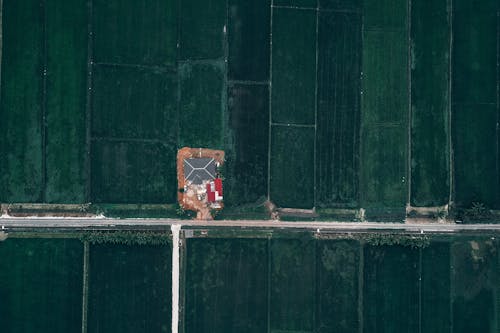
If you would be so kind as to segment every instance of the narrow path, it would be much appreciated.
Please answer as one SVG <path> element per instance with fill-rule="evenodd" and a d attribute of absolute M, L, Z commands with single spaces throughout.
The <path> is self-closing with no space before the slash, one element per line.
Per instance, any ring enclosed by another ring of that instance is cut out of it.
<path fill-rule="evenodd" d="M 173 238 L 172 263 L 172 326 L 171 333 L 178 333 L 179 315 L 179 282 L 180 276 L 179 263 L 179 238 L 181 226 L 182 225 L 177 224 L 171 225 L 171 229 Z"/>

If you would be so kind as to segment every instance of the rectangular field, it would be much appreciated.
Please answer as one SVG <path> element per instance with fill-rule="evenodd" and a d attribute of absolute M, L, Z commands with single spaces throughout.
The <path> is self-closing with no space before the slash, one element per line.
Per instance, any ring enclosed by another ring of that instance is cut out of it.
<path fill-rule="evenodd" d="M 361 71 L 361 15 L 355 13 L 321 12 L 319 14 L 318 59 L 318 105 L 316 138 L 317 142 L 316 167 L 317 186 L 316 191 L 318 206 L 353 206 L 357 204 L 358 200 L 359 166 L 359 143 Z M 332 34 L 338 37 L 331 38 Z"/>
<path fill-rule="evenodd" d="M 407 129 L 398 124 L 390 126 L 373 127 L 364 129 L 363 138 L 363 156 L 361 173 L 362 181 L 361 196 L 363 199 L 362 207 L 373 208 L 395 207 L 404 208 L 406 200 L 407 189 L 406 178 L 406 142 L 402 141 L 406 138 Z"/>
<path fill-rule="evenodd" d="M 179 120 L 179 137 L 178 146 L 202 147 L 216 149 L 221 149 L 223 145 L 224 131 L 224 113 L 226 105 L 225 96 L 224 70 L 221 62 L 214 62 L 209 64 L 192 64 L 186 63 L 179 66 L 180 93 Z"/>
<path fill-rule="evenodd" d="M 213 0 L 186 0 L 180 2 L 180 30 L 179 35 L 180 59 L 184 60 L 207 59 L 218 59 L 222 58 L 224 54 L 225 34 L 225 27 L 227 16 L 227 1 Z"/>
<path fill-rule="evenodd" d="M 177 190 L 176 167 L 176 147 L 154 142 L 150 142 L 111 140 L 93 140 L 92 145 L 92 181 L 91 185 L 93 202 L 100 203 L 175 203 Z"/>
<path fill-rule="evenodd" d="M 498 270 L 499 261 L 498 254 L 499 247 L 497 241 L 493 242 L 488 238 L 477 239 L 468 241 L 464 240 L 454 242 L 451 247 L 452 264 L 452 279 L 453 291 L 452 300 L 453 322 L 453 332 L 459 333 L 466 332 L 493 332 L 498 329 L 498 320 L 497 315 L 494 310 L 499 283 Z"/>
<path fill-rule="evenodd" d="M 409 1 L 393 0 L 363 0 L 364 24 L 364 28 L 367 30 L 398 31 L 406 31 L 408 24 L 408 7 Z M 337 0 L 330 0 L 335 1 Z"/>
<path fill-rule="evenodd" d="M 359 294 L 358 283 L 360 252 L 361 247 L 357 241 L 329 241 L 323 240 L 317 242 L 316 260 L 317 262 L 317 274 L 316 278 L 317 286 L 317 293 L 316 305 L 318 308 L 316 316 L 317 321 L 316 326 L 318 333 L 334 332 L 343 333 L 355 333 L 359 332 L 358 308 L 358 298 Z"/>
<path fill-rule="evenodd" d="M 83 244 L 78 240 L 32 239 L 9 239 L 0 243 L 0 308 L 1 332 L 22 332 L 55 333 L 80 332 L 82 325 L 82 287 L 83 265 Z"/>
<path fill-rule="evenodd" d="M 2 69 L 0 106 L 2 117 L 0 124 L 0 170 L 0 181 L 1 185 L 0 198 L 1 202 L 40 202 L 43 198 L 44 173 L 43 164 L 44 155 L 42 118 L 44 111 L 42 106 L 43 96 L 43 82 L 42 78 L 44 62 L 43 33 L 43 19 L 39 0 L 28 0 L 26 1 L 4 1 L 2 11 Z"/>
<path fill-rule="evenodd" d="M 481 202 L 490 208 L 497 207 L 498 189 L 496 185 L 497 175 L 497 158 L 496 123 L 498 118 L 496 105 L 472 105 L 456 104 L 453 106 L 454 112 L 453 125 L 455 129 L 453 138 L 454 142 L 454 148 L 455 172 L 454 176 L 455 182 L 455 199 L 457 204 L 462 206 L 469 207 L 472 202 Z"/>
<path fill-rule="evenodd" d="M 315 326 L 316 302 L 316 263 L 314 259 L 316 256 L 316 245 L 314 241 L 306 238 L 304 239 L 271 239 L 271 258 L 270 303 L 270 332 L 312 332 Z"/>
<path fill-rule="evenodd" d="M 175 74 L 168 72 L 150 69 L 115 66 L 95 65 L 93 70 L 92 123 L 92 136 L 100 138 L 115 138 L 160 140 L 175 146 L 178 134 L 177 95 L 177 78 Z"/>
<path fill-rule="evenodd" d="M 419 305 L 417 301 L 419 297 L 419 250 L 398 246 L 365 246 L 364 253 L 364 274 L 363 309 L 364 331 L 373 333 L 382 332 L 402 332 L 415 333 L 419 332 Z"/>
<path fill-rule="evenodd" d="M 361 206 L 369 208 L 404 207 L 407 201 L 408 111 L 408 65 L 407 6 L 405 2 L 391 0 L 377 1 L 370 0 L 365 3 L 365 10 L 363 40 L 363 76 L 362 89 L 363 93 L 361 121 L 361 159 L 360 163 L 361 175 L 360 182 Z"/>
<path fill-rule="evenodd" d="M 271 131 L 270 192 L 271 201 L 279 207 L 298 208 L 312 208 L 314 203 L 314 128 L 286 126 L 272 126 Z"/>
<path fill-rule="evenodd" d="M 275 8 L 273 12 L 272 35 L 272 94 L 271 98 L 272 106 L 272 122 L 289 124 L 312 125 L 316 123 L 315 115 L 316 105 L 316 32 L 317 18 L 316 11 L 285 8 Z M 300 24 L 291 24 L 291 22 L 300 22 Z"/>
<path fill-rule="evenodd" d="M 425 3 L 412 0 L 411 34 L 412 46 L 411 99 L 412 116 L 411 123 L 411 204 L 415 206 L 437 206 L 446 204 L 449 198 L 450 186 L 449 182 L 450 164 L 449 114 L 450 110 L 450 58 L 451 36 L 449 12 L 450 5 L 448 0 Z"/>
<path fill-rule="evenodd" d="M 225 185 L 228 189 L 224 204 L 235 205 L 256 202 L 259 198 L 267 196 L 268 171 L 269 112 L 269 87 L 265 85 L 236 84 L 229 87 L 228 100 L 229 122 L 232 133 L 232 145 L 226 149 L 226 166 L 227 174 Z"/>
<path fill-rule="evenodd" d="M 187 243 L 187 255 L 185 293 L 186 310 L 184 319 L 185 333 L 222 332 L 260 333 L 267 331 L 268 303 L 268 240 L 262 239 L 189 239 Z"/>
<path fill-rule="evenodd" d="M 464 0 L 457 0 L 453 17 L 454 32 L 453 65 L 452 73 L 453 81 L 453 138 L 455 175 L 455 200 L 458 205 L 470 206 L 473 201 L 481 202 L 491 208 L 500 208 L 500 194 L 498 184 L 499 175 L 498 168 L 498 135 L 497 124 L 499 117 L 497 94 L 498 90 L 498 24 L 497 19 L 498 1 L 492 0 L 484 0 L 480 6 L 475 6 Z"/>
<path fill-rule="evenodd" d="M 90 245 L 89 303 L 88 316 L 88 332 L 171 332 L 171 276 L 172 250 L 171 246 L 138 246 L 116 245 Z"/>
<path fill-rule="evenodd" d="M 87 155 L 86 136 L 86 121 L 88 116 L 86 112 L 87 80 L 87 20 L 88 12 L 86 0 L 73 0 L 69 1 L 46 0 L 46 45 L 47 51 L 46 123 L 47 130 L 46 147 L 46 188 L 45 201 L 51 203 L 80 203 L 87 202 L 86 187 L 87 171 L 85 167 Z M 73 24 L 66 24 L 69 19 Z"/>
<path fill-rule="evenodd" d="M 451 299 L 450 293 L 451 289 L 450 282 L 451 271 L 450 262 L 450 242 L 434 242 L 429 247 L 422 250 L 421 273 L 421 332 L 432 333 L 450 332 L 451 324 L 451 313 L 450 309 Z"/>
<path fill-rule="evenodd" d="M 270 0 L 256 0 L 252 1 L 242 0 L 229 0 L 228 55 L 228 77 L 230 80 L 253 81 L 265 81 L 269 80 L 270 22 Z"/>
<path fill-rule="evenodd" d="M 177 58 L 178 22 L 178 0 L 157 0 L 124 2 L 119 0 L 92 0 L 92 29 L 94 33 L 93 42 L 94 61 L 100 63 L 136 64 L 147 65 L 159 65 L 174 64 Z"/>

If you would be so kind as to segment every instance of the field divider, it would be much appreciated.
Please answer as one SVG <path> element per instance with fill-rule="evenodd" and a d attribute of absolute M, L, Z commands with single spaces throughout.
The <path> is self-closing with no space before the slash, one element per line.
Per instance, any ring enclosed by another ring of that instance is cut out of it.
<path fill-rule="evenodd" d="M 86 83 L 86 104 L 85 113 L 86 135 L 85 141 L 86 151 L 85 161 L 84 159 L 86 179 L 85 197 L 87 202 L 92 202 L 91 177 L 91 157 L 92 135 L 91 126 L 92 128 L 92 90 L 93 68 L 93 0 L 87 0 L 87 20 L 88 18 L 87 27 L 87 64 L 86 68 L 87 72 Z"/>
<path fill-rule="evenodd" d="M 125 143 L 135 143 L 156 144 L 160 144 L 167 145 L 170 143 L 169 142 L 159 139 L 152 139 L 136 138 L 114 137 L 103 137 L 97 136 L 91 138 L 91 141 L 104 141 L 108 142 Z"/>
<path fill-rule="evenodd" d="M 267 200 L 269 201 L 271 200 L 270 196 L 270 192 L 271 164 L 271 151 L 272 129 L 272 82 L 273 74 L 272 76 L 273 54 L 272 36 L 273 34 L 273 16 L 274 0 L 271 0 L 270 13 L 270 31 L 269 66 L 269 112 L 268 119 L 269 123 L 268 132 L 268 149 L 267 180 Z"/>
<path fill-rule="evenodd" d="M 364 333 L 364 324 L 363 320 L 364 316 L 363 311 L 363 301 L 364 279 L 364 245 L 361 240 L 359 243 L 359 251 L 358 274 L 358 322 L 359 324 L 358 328 L 360 333 Z"/>
<path fill-rule="evenodd" d="M 313 207 L 316 207 L 317 203 L 317 142 L 318 112 L 318 95 L 319 85 L 318 81 L 319 61 L 319 26 L 320 14 L 319 1 L 317 1 L 316 14 L 316 29 L 315 36 L 316 34 L 315 47 L 315 95 L 314 118 L 314 146 L 313 177 Z"/>
<path fill-rule="evenodd" d="M 497 84 L 496 88 L 497 96 L 496 104 L 497 106 L 496 133 L 496 166 L 497 184 L 500 188 L 500 146 L 499 148 L 500 142 L 500 4 L 497 8 L 497 47 L 496 54 Z M 500 318 L 497 318 L 498 323 L 499 321 L 498 328 L 500 333 Z M 500 202 L 497 202 L 497 205 L 500 205 Z"/>
<path fill-rule="evenodd" d="M 312 128 L 316 129 L 316 125 L 314 124 L 299 124 L 281 123 L 276 123 L 272 122 L 271 125 L 272 126 L 290 127 L 303 128 Z"/>
<path fill-rule="evenodd" d="M 418 310 L 419 322 L 418 320 L 419 333 L 422 333 L 422 306 L 423 302 L 422 299 L 422 287 L 423 267 L 422 263 L 423 257 L 423 251 L 421 247 L 419 250 L 419 279 L 418 283 L 419 291 L 419 301 Z"/>
<path fill-rule="evenodd" d="M 47 80 L 48 66 L 48 47 L 47 38 L 48 40 L 47 31 L 47 1 L 45 0 L 40 1 L 41 6 L 42 28 L 42 75 L 41 108 L 41 121 L 40 125 L 41 139 L 41 148 L 42 152 L 41 159 L 41 178 L 40 198 L 41 202 L 46 202 L 47 172 L 47 121 L 47 88 L 48 84 Z"/>
<path fill-rule="evenodd" d="M 2 59 L 3 43 L 3 28 L 2 30 L 3 22 L 3 10 L 0 10 L 0 59 Z M 3 0 L 0 0 L 0 8 L 4 9 L 3 8 Z M 2 70 L 1 72 L 2 67 L 1 64 L 1 60 L 0 63 L 0 79 Z M 1 87 L 1 78 L 0 80 L 0 89 Z"/>
<path fill-rule="evenodd" d="M 83 265 L 83 279 L 82 302 L 82 333 L 87 333 L 88 303 L 88 299 L 89 277 L 89 242 L 85 240 L 84 244 Z"/>
<path fill-rule="evenodd" d="M 412 179 L 412 136 L 412 122 L 413 124 L 412 102 L 412 40 L 411 36 L 412 32 L 412 0 L 408 0 L 407 4 L 408 18 L 407 36 L 408 48 L 407 50 L 408 54 L 407 64 L 408 80 L 408 102 L 407 141 L 407 154 L 408 152 L 406 169 L 407 171 L 407 204 L 411 206 Z"/>
<path fill-rule="evenodd" d="M 453 27 L 453 10 L 454 12 L 453 1 L 455 0 L 449 0 L 449 22 L 450 27 L 449 50 L 449 62 L 448 85 L 449 83 L 448 92 L 448 125 L 449 159 L 448 163 L 449 171 L 448 173 L 449 177 L 448 179 L 449 183 L 449 195 L 448 206 L 451 207 L 454 199 L 454 152 L 453 137 L 452 133 L 453 127 L 452 123 L 453 101 L 453 90 L 452 86 L 453 82 L 453 45 L 454 40 Z"/>
<path fill-rule="evenodd" d="M 179 241 L 180 231 L 182 226 L 179 224 L 175 224 L 171 226 L 171 230 L 173 239 L 172 244 L 173 247 L 172 252 L 172 326 L 171 333 L 178 333 L 179 325 L 179 294 L 180 272 L 180 256 Z"/>
<path fill-rule="evenodd" d="M 281 5 L 274 5 L 273 3 L 272 8 L 281 9 L 288 9 L 299 10 L 312 11 L 316 11 L 317 9 L 317 7 L 301 7 L 297 6 Z"/>
<path fill-rule="evenodd" d="M 449 310 L 450 333 L 454 332 L 454 317 L 453 310 L 454 298 L 455 288 L 454 277 L 453 256 L 453 243 L 451 243 L 449 247 L 449 262 L 448 266 L 450 267 L 449 274 L 450 287 L 449 290 L 450 295 Z"/>
<path fill-rule="evenodd" d="M 270 82 L 266 80 L 267 81 L 262 81 L 244 80 L 234 80 L 228 79 L 228 84 L 231 85 L 260 85 L 265 86 L 269 85 Z"/>
<path fill-rule="evenodd" d="M 125 68 L 129 68 L 141 70 L 155 71 L 163 73 L 171 73 L 173 74 L 177 72 L 177 69 L 175 65 L 148 65 L 138 64 L 124 63 L 102 62 L 94 62 L 93 65 L 97 66 L 108 67 Z"/>
<path fill-rule="evenodd" d="M 267 239 L 267 333 L 271 333 L 271 309 L 270 311 L 271 305 L 271 239 L 269 236 Z"/>

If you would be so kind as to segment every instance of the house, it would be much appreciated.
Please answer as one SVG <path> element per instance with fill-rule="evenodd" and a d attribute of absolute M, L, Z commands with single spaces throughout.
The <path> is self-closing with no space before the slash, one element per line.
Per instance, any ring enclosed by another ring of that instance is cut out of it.
<path fill-rule="evenodd" d="M 216 177 L 216 167 L 217 169 L 216 161 L 212 158 L 190 158 L 184 160 L 184 173 L 185 181 L 193 184 L 200 185 L 205 181 L 213 181 Z"/>

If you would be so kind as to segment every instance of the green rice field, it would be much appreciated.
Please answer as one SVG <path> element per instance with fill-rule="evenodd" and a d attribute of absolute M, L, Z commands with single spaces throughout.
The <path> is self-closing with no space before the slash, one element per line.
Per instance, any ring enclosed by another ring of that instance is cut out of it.
<path fill-rule="evenodd" d="M 90 246 L 89 260 L 88 319 L 88 332 L 171 332 L 171 248 L 162 246 L 143 246 L 111 245 L 105 244 L 101 245 Z"/>
<path fill-rule="evenodd" d="M 317 240 L 303 235 L 298 238 L 242 239 L 189 239 L 187 244 L 185 297 L 188 310 L 184 319 L 185 332 L 299 332 L 492 332 L 498 328 L 495 298 L 498 291 L 498 241 L 486 237 L 431 240 L 430 245 L 420 249 L 398 245 L 371 245 L 366 241 L 340 239 L 336 240 Z M 239 305 L 244 294 L 248 297 L 244 306 Z M 232 314 L 224 321 L 221 314 Z M 253 321 L 254 325 L 249 327 L 242 324 Z"/>
<path fill-rule="evenodd" d="M 80 241 L 72 239 L 41 239 L 13 239 L 0 243 L 0 316 L 2 324 L 1 332 L 76 332 L 81 330 L 82 318 L 83 245 Z"/>
<path fill-rule="evenodd" d="M 412 236 L 401 234 L 328 234 L 314 236 L 308 232 L 215 230 L 181 230 L 181 243 L 179 332 L 353 332 L 496 332 L 499 328 L 500 245 L 497 235 L 436 235 Z M 171 332 L 172 245 L 130 245 L 81 241 L 78 235 L 12 233 L 7 240 L 0 242 L 0 314 L 3 332 Z"/>
<path fill-rule="evenodd" d="M 452 215 L 479 203 L 488 209 L 500 209 L 499 60 L 500 8 L 497 0 L 472 1 L 468 0 L 401 1 L 391 0 L 186 0 L 151 0 L 140 2 L 92 0 L 3 0 L 2 11 L 0 113 L 0 203 L 119 204 L 176 204 L 175 156 L 178 149 L 185 146 L 224 149 L 227 162 L 224 172 L 226 207 L 234 211 L 253 210 L 268 199 L 279 208 L 314 209 L 316 213 L 364 209 L 366 219 L 400 221 L 406 217 L 406 207 L 449 208 Z"/>
<path fill-rule="evenodd" d="M 78 239 L 52 234 L 38 234 L 38 238 L 12 238 L 0 243 L 0 316 L 3 332 L 171 332 L 171 246 L 91 244 L 85 243 Z"/>

